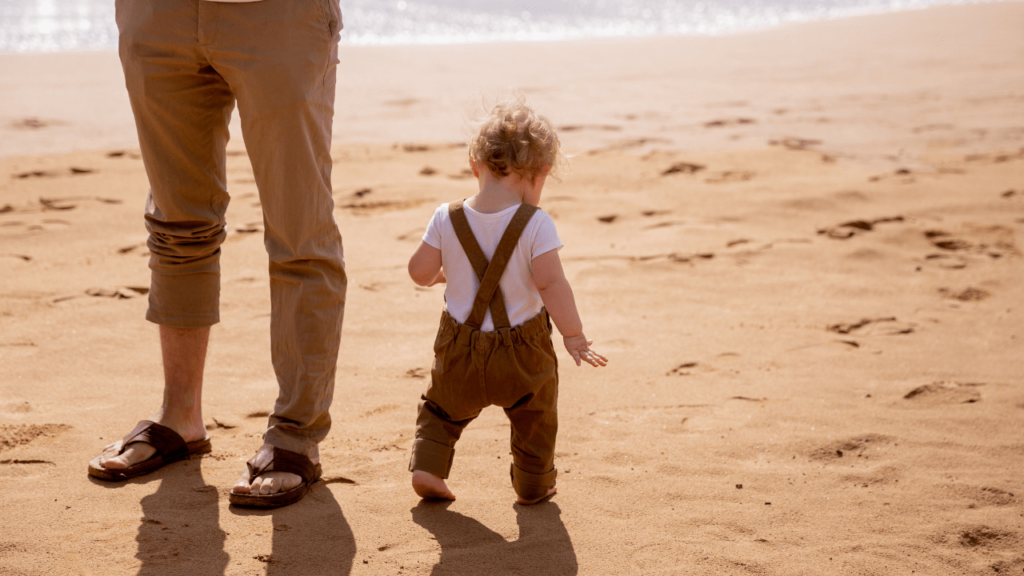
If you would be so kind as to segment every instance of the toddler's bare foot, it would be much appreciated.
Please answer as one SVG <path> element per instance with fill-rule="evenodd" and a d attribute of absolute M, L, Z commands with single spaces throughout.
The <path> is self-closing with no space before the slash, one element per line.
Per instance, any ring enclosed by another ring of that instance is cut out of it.
<path fill-rule="evenodd" d="M 415 491 L 421 498 L 428 499 L 441 499 L 454 501 L 456 497 L 450 490 L 442 478 L 428 472 L 417 470 L 412 474 L 412 485 Z"/>
<path fill-rule="evenodd" d="M 523 505 L 531 505 L 536 504 L 556 494 L 557 492 L 557 487 L 552 487 L 545 495 L 535 499 L 531 500 L 526 500 L 521 497 L 517 497 L 517 503 Z"/>

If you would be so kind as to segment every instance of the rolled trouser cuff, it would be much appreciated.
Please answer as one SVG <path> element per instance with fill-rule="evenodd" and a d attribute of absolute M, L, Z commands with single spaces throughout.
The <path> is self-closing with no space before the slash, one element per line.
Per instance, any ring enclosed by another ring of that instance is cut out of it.
<path fill-rule="evenodd" d="M 319 458 L 318 443 L 309 438 L 298 436 L 288 434 L 276 427 L 272 426 L 264 433 L 263 439 L 265 443 L 279 448 L 304 455 L 312 459 Z"/>
<path fill-rule="evenodd" d="M 416 438 L 413 443 L 412 454 L 409 465 L 409 471 L 424 471 L 435 475 L 443 479 L 448 479 L 454 456 L 454 448 L 425 438 Z"/>
<path fill-rule="evenodd" d="M 527 501 L 534 500 L 544 497 L 551 488 L 555 486 L 557 473 L 557 469 L 553 467 L 549 472 L 542 474 L 535 474 L 527 472 L 512 463 L 510 467 L 510 474 L 513 487 L 518 496 Z"/>
<path fill-rule="evenodd" d="M 156 324 L 176 328 L 203 328 L 211 326 L 219 322 L 220 274 L 207 272 L 184 275 L 153 274 L 146 319 Z"/>

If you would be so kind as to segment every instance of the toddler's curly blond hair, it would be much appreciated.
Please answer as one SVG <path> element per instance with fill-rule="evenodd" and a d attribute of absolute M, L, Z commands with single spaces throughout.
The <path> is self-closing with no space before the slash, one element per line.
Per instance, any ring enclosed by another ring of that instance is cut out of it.
<path fill-rule="evenodd" d="M 469 141 L 469 157 L 498 177 L 504 177 L 514 173 L 533 182 L 546 168 L 556 172 L 561 158 L 559 139 L 551 122 L 544 116 L 539 114 L 526 104 L 523 96 L 501 102 L 494 106 L 480 124 L 479 133 Z"/>

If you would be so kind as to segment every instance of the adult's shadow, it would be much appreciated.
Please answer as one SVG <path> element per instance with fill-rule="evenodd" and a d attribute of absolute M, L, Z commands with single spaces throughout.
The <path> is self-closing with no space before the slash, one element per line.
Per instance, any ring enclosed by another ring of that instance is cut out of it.
<path fill-rule="evenodd" d="M 433 568 L 431 575 L 500 574 L 508 573 L 561 576 L 578 574 L 578 564 L 570 537 L 560 517 L 560 508 L 554 502 L 548 501 L 532 506 L 514 505 L 519 527 L 519 540 L 510 542 L 478 521 L 448 509 L 451 503 L 422 501 L 411 510 L 413 521 L 431 532 L 441 546 L 440 560 Z"/>
<path fill-rule="evenodd" d="M 356 550 L 354 535 L 337 501 L 322 479 L 315 484 L 301 501 L 291 505 L 267 511 L 231 507 L 231 513 L 243 516 L 254 515 L 272 517 L 273 530 L 271 555 L 258 558 L 266 563 L 266 576 L 341 575 L 350 575 Z"/>
<path fill-rule="evenodd" d="M 142 562 L 137 575 L 198 574 L 223 575 L 230 558 L 224 548 L 226 534 L 219 525 L 218 488 L 206 483 L 202 474 L 202 458 L 194 457 L 183 462 L 172 464 L 144 477 L 117 484 L 95 481 L 100 485 L 113 489 L 133 484 L 145 484 L 156 481 L 160 482 L 157 491 L 142 498 L 141 503 L 143 513 L 136 538 L 138 549 L 136 557 Z"/>

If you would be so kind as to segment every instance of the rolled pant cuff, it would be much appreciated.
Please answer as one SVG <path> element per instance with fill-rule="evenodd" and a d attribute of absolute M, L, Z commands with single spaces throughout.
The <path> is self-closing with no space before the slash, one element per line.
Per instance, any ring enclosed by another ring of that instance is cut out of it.
<path fill-rule="evenodd" d="M 410 472 L 419 470 L 433 474 L 443 479 L 448 479 L 454 456 L 454 448 L 425 438 L 418 438 L 414 440 L 409 467 Z"/>
<path fill-rule="evenodd" d="M 283 434 L 281 431 L 271 428 L 265 432 L 263 438 L 265 443 L 275 447 L 304 455 L 310 458 L 319 458 L 318 444 L 310 439 L 304 438 L 299 438 Z"/>
<path fill-rule="evenodd" d="M 151 306 L 147 309 L 146 316 L 146 320 L 155 324 L 172 328 L 187 329 L 194 329 L 210 327 L 220 322 L 219 313 L 210 314 L 192 315 L 171 313 L 158 310 Z"/>
<path fill-rule="evenodd" d="M 554 466 L 549 472 L 542 474 L 535 474 L 527 472 L 523 470 L 513 463 L 510 466 L 510 474 L 513 487 L 517 494 L 525 500 L 534 500 L 541 498 L 547 494 L 548 490 L 555 486 L 557 473 L 557 470 Z"/>

